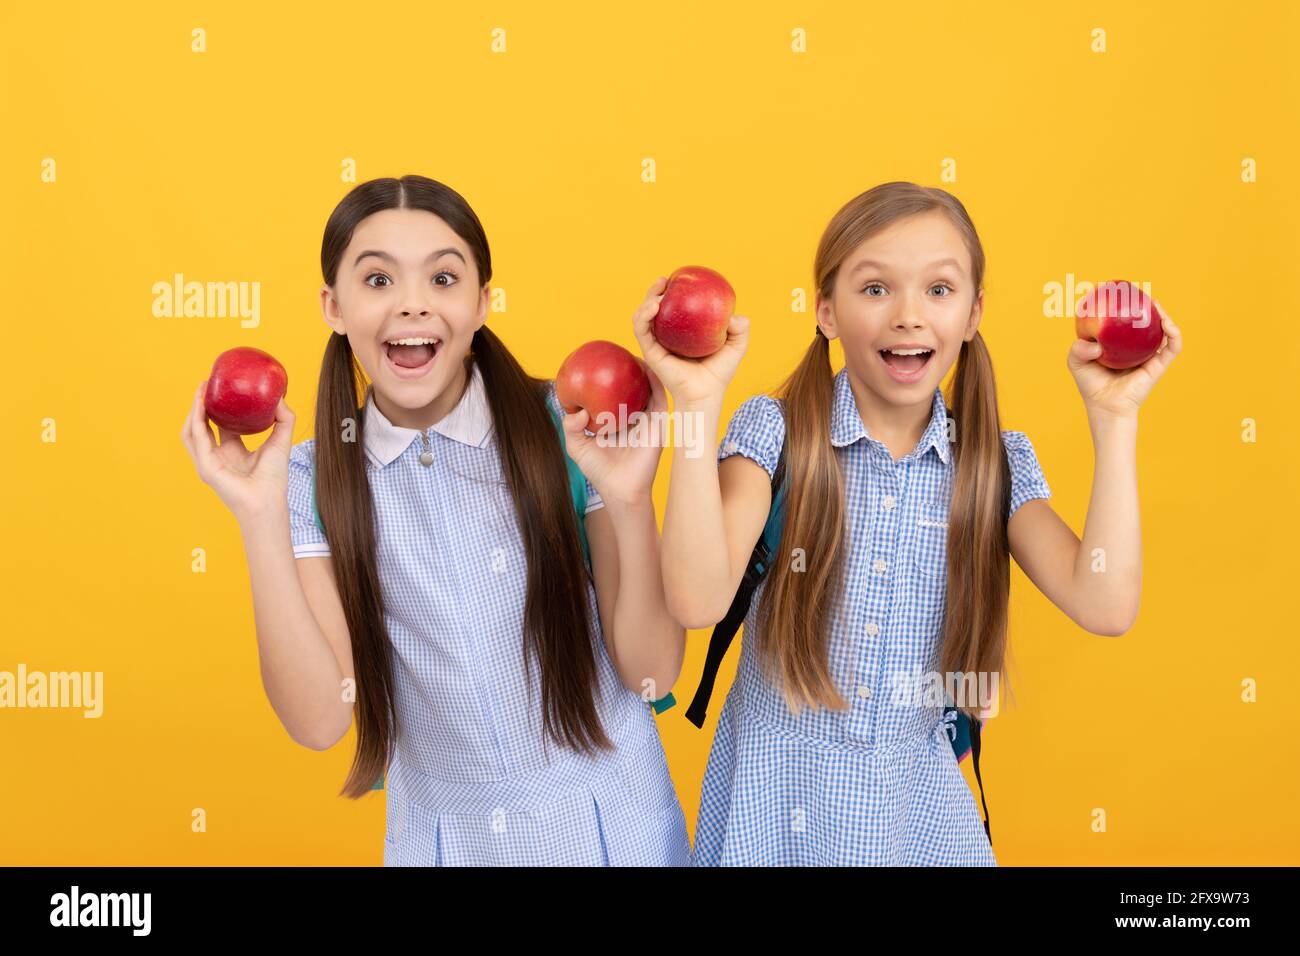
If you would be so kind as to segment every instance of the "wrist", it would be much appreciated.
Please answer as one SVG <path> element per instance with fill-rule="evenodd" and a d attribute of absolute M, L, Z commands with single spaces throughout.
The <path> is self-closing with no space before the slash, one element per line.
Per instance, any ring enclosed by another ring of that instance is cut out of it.
<path fill-rule="evenodd" d="M 287 502 L 282 501 L 271 504 L 255 506 L 247 508 L 236 514 L 236 519 L 242 533 L 246 536 L 271 530 L 276 531 L 289 528 L 289 514 Z"/>
<path fill-rule="evenodd" d="M 605 507 L 610 513 L 611 518 L 620 518 L 648 514 L 653 516 L 655 512 L 653 501 L 649 488 L 641 493 L 615 495 L 607 497 L 602 494 L 602 499 Z"/>

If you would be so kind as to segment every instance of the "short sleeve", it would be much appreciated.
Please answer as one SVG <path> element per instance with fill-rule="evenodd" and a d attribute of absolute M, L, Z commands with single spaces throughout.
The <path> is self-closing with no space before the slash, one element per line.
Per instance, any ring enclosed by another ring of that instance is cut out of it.
<path fill-rule="evenodd" d="M 584 474 L 586 501 L 585 515 L 604 507 L 604 501 L 598 492 Z M 558 400 L 556 393 L 554 379 L 548 382 L 547 395 L 547 401 L 555 414 L 562 418 L 565 413 Z M 559 437 L 564 448 L 562 432 Z"/>
<path fill-rule="evenodd" d="M 1011 474 L 1011 500 L 1007 516 L 1008 520 L 1023 503 L 1034 498 L 1051 498 L 1051 492 L 1037 458 L 1032 443 L 1025 433 L 1017 431 L 1003 431 L 1002 435 L 1008 458 Z"/>
<path fill-rule="evenodd" d="M 746 400 L 736 411 L 731 418 L 719 448 L 717 458 L 719 462 L 737 453 L 754 461 L 766 470 L 770 479 L 774 477 L 784 439 L 785 425 L 779 401 L 767 395 L 757 395 Z"/>
<path fill-rule="evenodd" d="M 331 552 L 324 534 L 317 522 L 314 500 L 313 479 L 314 451 L 314 440 L 308 440 L 292 447 L 288 467 L 288 498 L 291 538 L 295 558 L 328 556 Z"/>

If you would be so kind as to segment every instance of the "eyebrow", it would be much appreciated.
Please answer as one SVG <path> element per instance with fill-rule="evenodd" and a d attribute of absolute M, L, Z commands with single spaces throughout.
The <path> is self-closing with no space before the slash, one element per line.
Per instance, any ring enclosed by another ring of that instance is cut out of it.
<path fill-rule="evenodd" d="M 885 271 L 889 269 L 888 265 L 872 260 L 867 259 L 859 262 L 850 273 L 850 276 L 855 275 L 866 267 L 873 267 Z M 947 257 L 930 263 L 926 268 L 931 269 L 946 265 L 950 265 L 960 269 L 962 264 L 952 257 Z"/>
<path fill-rule="evenodd" d="M 367 250 L 360 253 L 354 261 L 354 268 L 365 258 L 371 256 L 380 258 L 396 265 L 398 261 L 390 254 L 381 250 Z M 456 248 L 448 247 L 433 252 L 426 258 L 425 262 L 431 262 L 447 254 L 451 254 L 461 259 L 462 263 L 466 262 L 463 256 Z"/>

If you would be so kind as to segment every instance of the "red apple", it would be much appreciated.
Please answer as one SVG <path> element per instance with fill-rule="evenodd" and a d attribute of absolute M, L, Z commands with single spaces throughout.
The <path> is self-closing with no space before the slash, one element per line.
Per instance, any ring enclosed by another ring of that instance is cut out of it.
<path fill-rule="evenodd" d="M 258 434 L 274 424 L 276 408 L 287 391 L 287 373 L 281 363 L 268 353 L 252 347 L 236 347 L 218 356 L 209 375 L 205 399 L 206 412 L 209 419 L 220 427 L 240 435 Z"/>
<path fill-rule="evenodd" d="M 567 414 L 584 407 L 590 416 L 586 429 L 596 434 L 604 423 L 598 416 L 609 414 L 617 431 L 621 405 L 624 409 L 621 416 L 624 423 L 636 412 L 644 411 L 648 406 L 651 394 L 651 384 L 643 361 L 621 346 L 609 341 L 597 340 L 582 345 L 564 360 L 555 379 L 556 397 Z"/>
<path fill-rule="evenodd" d="M 670 275 L 656 315 L 652 324 L 652 335 L 669 351 L 681 357 L 702 358 L 717 352 L 726 341 L 727 329 L 735 304 L 735 291 L 725 278 L 714 270 L 699 266 L 686 266 L 678 269 Z"/>
<path fill-rule="evenodd" d="M 1140 365 L 1157 352 L 1163 340 L 1162 319 L 1152 300 L 1136 285 L 1121 279 L 1100 283 L 1079 302 L 1076 318 L 1076 330 L 1079 337 L 1102 344 L 1102 352 L 1097 361 L 1108 369 L 1126 369 Z"/>

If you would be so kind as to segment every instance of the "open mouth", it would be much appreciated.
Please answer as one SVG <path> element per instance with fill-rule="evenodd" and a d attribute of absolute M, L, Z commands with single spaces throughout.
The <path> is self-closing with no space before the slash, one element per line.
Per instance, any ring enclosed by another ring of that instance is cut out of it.
<path fill-rule="evenodd" d="M 435 337 L 413 337 L 390 340 L 384 343 L 385 354 L 390 367 L 401 377 L 407 378 L 416 377 L 428 371 L 441 349 L 442 341 Z"/>
<path fill-rule="evenodd" d="M 903 382 L 915 381 L 923 376 L 934 354 L 934 349 L 919 348 L 882 349 L 878 352 L 891 375 L 897 380 Z"/>

